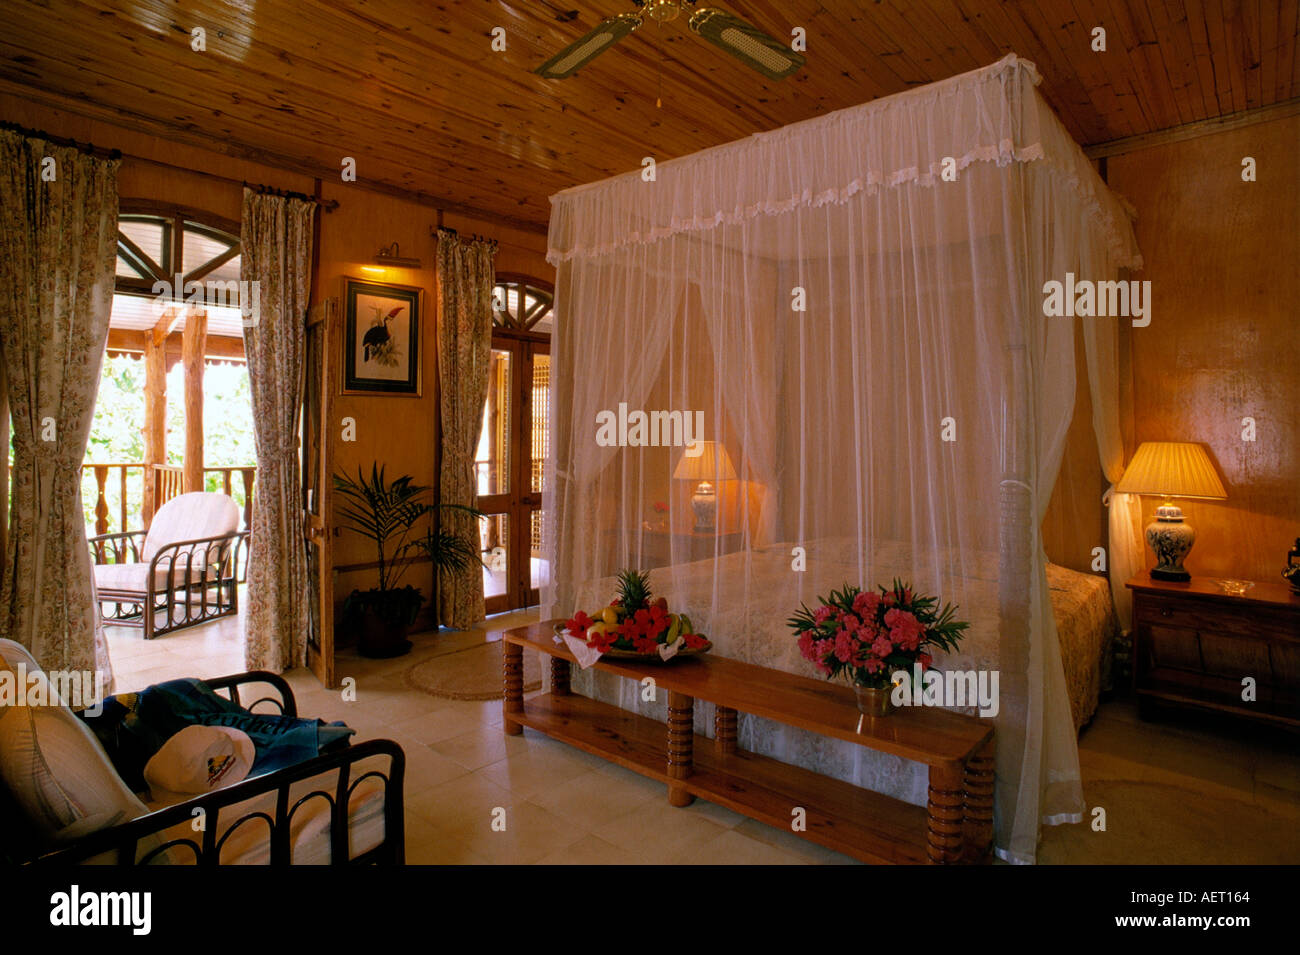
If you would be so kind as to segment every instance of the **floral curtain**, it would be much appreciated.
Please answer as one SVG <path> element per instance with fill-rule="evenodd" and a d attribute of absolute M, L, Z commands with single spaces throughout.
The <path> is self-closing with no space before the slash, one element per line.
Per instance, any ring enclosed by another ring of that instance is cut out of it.
<path fill-rule="evenodd" d="M 26 646 L 44 669 L 97 671 L 107 688 L 112 686 L 112 672 L 95 598 L 80 487 L 81 467 L 92 421 L 111 310 L 116 256 L 118 163 L 7 130 L 0 130 L 0 341 L 13 426 L 12 519 L 0 592 L 0 633 Z"/>
<path fill-rule="evenodd" d="M 495 245 L 481 240 L 463 242 L 451 232 L 441 231 L 438 237 L 438 345 L 441 416 L 443 435 L 440 478 L 441 502 L 469 506 L 475 503 L 477 491 L 473 464 L 482 424 L 483 407 L 486 399 L 491 340 Z M 442 572 L 439 581 L 440 622 L 462 630 L 485 617 L 482 571 L 477 563 L 461 573 Z M 476 541 L 480 532 L 475 519 L 461 512 L 444 512 L 443 518 L 449 531 Z"/>
<path fill-rule="evenodd" d="M 298 438 L 305 355 L 305 324 L 311 281 L 315 203 L 245 190 L 243 202 L 241 278 L 245 294 L 256 295 L 257 309 L 246 319 L 244 338 L 249 374 L 258 469 L 258 492 L 254 499 L 245 622 L 245 662 L 250 669 L 267 669 L 276 672 L 305 664 L 309 622 L 309 590 L 302 524 L 303 516 Z"/>

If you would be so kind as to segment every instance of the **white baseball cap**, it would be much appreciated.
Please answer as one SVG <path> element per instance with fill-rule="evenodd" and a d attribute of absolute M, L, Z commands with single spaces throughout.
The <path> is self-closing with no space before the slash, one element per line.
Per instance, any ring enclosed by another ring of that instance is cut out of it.
<path fill-rule="evenodd" d="M 236 784 L 248 775 L 255 757 L 255 747 L 249 735 L 235 728 L 219 726 L 190 725 L 171 736 L 146 764 L 143 774 L 154 800 L 167 803 L 183 801 L 195 795 L 210 792 Z"/>

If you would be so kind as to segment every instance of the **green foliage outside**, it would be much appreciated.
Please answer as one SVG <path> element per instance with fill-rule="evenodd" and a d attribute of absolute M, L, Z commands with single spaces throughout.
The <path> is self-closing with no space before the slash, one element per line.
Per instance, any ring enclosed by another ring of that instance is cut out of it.
<path fill-rule="evenodd" d="M 85 464 L 137 463 L 143 460 L 144 393 L 145 375 L 143 359 L 126 356 L 105 358 Z M 243 364 L 208 364 L 204 374 L 204 468 L 254 466 L 256 461 L 247 368 Z M 183 464 L 184 434 L 183 370 L 178 363 L 167 377 L 167 464 L 178 467 Z M 142 469 L 128 469 L 127 491 L 128 517 L 126 530 L 143 527 L 140 511 L 143 492 Z M 119 531 L 121 493 L 120 478 L 115 468 L 109 473 L 105 496 L 109 510 L 110 531 Z M 93 471 L 83 473 L 82 494 L 88 534 L 94 534 L 97 487 Z M 231 495 L 242 509 L 246 500 L 241 475 L 232 475 Z M 205 481 L 207 491 L 224 491 L 221 474 L 207 474 Z"/>

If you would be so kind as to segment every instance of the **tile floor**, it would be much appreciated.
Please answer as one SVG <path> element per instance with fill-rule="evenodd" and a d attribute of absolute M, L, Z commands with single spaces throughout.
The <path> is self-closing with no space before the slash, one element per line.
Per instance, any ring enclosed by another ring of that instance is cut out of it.
<path fill-rule="evenodd" d="M 527 730 L 522 738 L 503 736 L 499 702 L 442 701 L 405 686 L 401 674 L 419 660 L 471 646 L 493 632 L 536 620 L 533 612 L 498 616 L 469 631 L 418 635 L 411 655 L 388 661 L 365 660 L 349 649 L 338 654 L 338 675 L 356 679 L 356 702 L 344 702 L 339 691 L 325 690 L 307 670 L 286 673 L 303 714 L 343 720 L 358 730 L 358 738 L 387 737 L 401 743 L 407 756 L 407 857 L 410 864 L 516 863 L 657 863 L 766 864 L 853 863 L 849 858 L 699 799 L 687 809 L 669 808 L 660 784 Z M 1300 831 L 1300 753 L 1287 741 L 1257 740 L 1242 731 L 1171 722 L 1141 723 L 1130 704 L 1105 703 L 1078 743 L 1086 793 L 1088 779 L 1150 780 L 1229 796 L 1280 815 Z M 233 618 L 145 642 L 134 629 L 107 628 L 118 689 L 125 691 L 179 676 L 216 676 L 243 671 L 240 620 Z M 1088 862 L 1078 839 L 1062 839 L 1064 828 L 1044 830 L 1043 858 L 1061 862 Z M 506 832 L 492 831 L 492 812 L 499 807 L 506 809 Z M 1152 845 L 1150 862 L 1160 861 L 1161 847 Z"/>

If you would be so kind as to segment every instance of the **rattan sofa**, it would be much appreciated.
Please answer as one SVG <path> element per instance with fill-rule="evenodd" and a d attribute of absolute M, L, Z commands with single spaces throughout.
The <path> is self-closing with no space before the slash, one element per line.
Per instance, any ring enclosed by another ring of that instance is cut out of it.
<path fill-rule="evenodd" d="M 169 804 L 147 802 L 124 784 L 95 735 L 66 705 L 0 705 L 0 838 L 9 862 L 43 865 L 84 864 L 171 864 L 208 866 L 238 864 L 404 864 L 403 792 L 405 759 L 401 746 L 390 740 L 370 740 L 200 796 Z M 255 671 L 204 682 L 215 691 L 254 711 L 298 715 L 290 684 L 274 673 Z M 34 685 L 51 682 L 23 647 L 11 640 L 0 640 L 0 665 Z"/>

